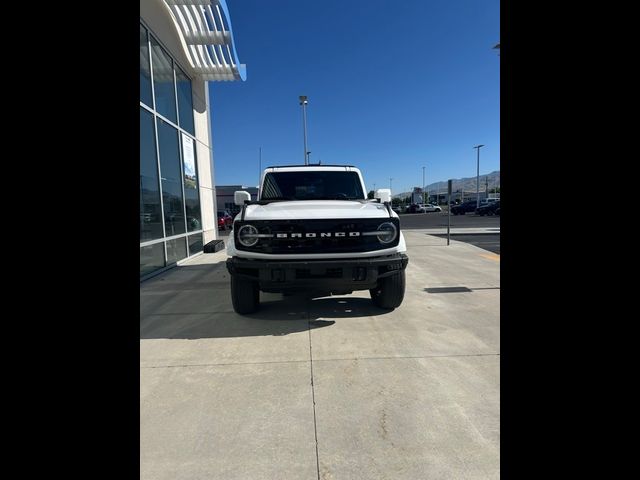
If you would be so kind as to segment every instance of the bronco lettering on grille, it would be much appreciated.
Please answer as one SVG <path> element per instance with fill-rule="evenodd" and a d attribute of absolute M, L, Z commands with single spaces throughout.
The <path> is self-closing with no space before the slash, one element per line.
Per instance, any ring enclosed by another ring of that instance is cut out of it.
<path fill-rule="evenodd" d="M 331 237 L 347 237 L 347 232 L 319 232 L 319 236 L 322 238 Z M 303 238 L 303 233 L 276 233 L 276 238 Z M 310 233 L 305 233 L 304 236 L 306 238 L 316 238 L 318 235 L 318 233 L 312 232 Z M 361 232 L 348 232 L 349 237 L 357 237 L 361 236 Z"/>

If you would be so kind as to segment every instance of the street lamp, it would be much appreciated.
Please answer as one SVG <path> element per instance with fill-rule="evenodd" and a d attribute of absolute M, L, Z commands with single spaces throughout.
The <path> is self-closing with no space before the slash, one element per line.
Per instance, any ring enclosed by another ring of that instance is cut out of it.
<path fill-rule="evenodd" d="M 390 177 L 389 182 L 390 180 L 390 190 L 392 190 L 392 182 L 393 178 Z"/>
<path fill-rule="evenodd" d="M 477 150 L 477 187 L 476 191 L 477 195 L 477 207 L 478 209 L 480 203 L 479 192 L 479 156 L 480 148 L 484 146 L 485 145 L 478 145 L 472 148 L 478 149 Z"/>
<path fill-rule="evenodd" d="M 303 121 L 304 143 L 304 164 L 308 166 L 308 158 L 309 152 L 307 148 L 307 139 L 306 116 L 306 106 L 308 103 L 307 96 L 303 96 L 299 96 L 300 104 L 302 106 L 303 116 Z"/>
<path fill-rule="evenodd" d="M 425 199 L 425 166 L 422 166 L 423 173 L 422 186 L 422 199 L 423 199 L 422 203 L 428 203 L 428 199 Z"/>

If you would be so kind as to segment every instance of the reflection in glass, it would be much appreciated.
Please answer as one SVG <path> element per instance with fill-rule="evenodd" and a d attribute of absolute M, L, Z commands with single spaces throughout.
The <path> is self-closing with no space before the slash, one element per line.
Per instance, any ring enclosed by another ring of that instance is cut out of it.
<path fill-rule="evenodd" d="M 162 186 L 165 226 L 165 236 L 169 237 L 186 232 L 185 231 L 184 206 L 182 192 L 182 180 L 178 139 L 178 131 L 173 127 L 159 118 L 157 118 L 158 138 L 160 157 L 160 166 Z"/>
<path fill-rule="evenodd" d="M 166 241 L 167 249 L 167 265 L 174 263 L 187 257 L 186 242 L 186 237 Z"/>
<path fill-rule="evenodd" d="M 190 256 L 203 251 L 203 245 L 202 234 L 196 234 L 188 236 L 189 252 Z"/>
<path fill-rule="evenodd" d="M 177 124 L 176 112 L 175 95 L 173 69 L 173 62 L 171 58 L 158 43 L 155 38 L 151 36 L 152 57 L 153 71 L 153 81 L 155 96 L 156 111 L 173 122 Z"/>
<path fill-rule="evenodd" d="M 196 165 L 195 143 L 192 138 L 182 133 L 183 159 L 184 171 L 184 187 L 187 223 L 187 227 L 188 231 L 195 231 L 201 229 L 201 217 Z"/>
<path fill-rule="evenodd" d="M 147 241 L 163 237 L 162 220 L 162 213 L 157 168 L 155 136 L 152 114 L 140 107 L 140 230 L 140 241 Z"/>
<path fill-rule="evenodd" d="M 194 128 L 193 109 L 192 93 L 191 80 L 177 65 L 175 69 L 177 87 L 179 122 L 180 127 L 195 136 Z"/>
<path fill-rule="evenodd" d="M 153 108 L 152 100 L 151 79 L 149 61 L 149 55 L 146 29 L 140 24 L 140 100 L 148 106 Z"/>
<path fill-rule="evenodd" d="M 140 277 L 161 268 L 165 267 L 164 258 L 164 244 L 161 242 L 150 246 L 140 247 Z"/>

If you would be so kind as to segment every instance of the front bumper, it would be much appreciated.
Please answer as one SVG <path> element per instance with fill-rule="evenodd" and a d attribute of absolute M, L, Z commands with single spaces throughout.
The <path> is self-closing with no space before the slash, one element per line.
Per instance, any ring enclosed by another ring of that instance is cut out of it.
<path fill-rule="evenodd" d="M 232 257 L 227 260 L 226 265 L 230 274 L 240 277 L 258 281 L 261 291 L 272 292 L 319 290 L 325 290 L 331 292 L 347 292 L 355 290 L 365 290 L 373 288 L 377 285 L 378 279 L 397 274 L 406 268 L 409 259 L 404 252 L 385 256 L 355 259 L 315 260 L 284 260 L 278 261 L 251 259 Z"/>

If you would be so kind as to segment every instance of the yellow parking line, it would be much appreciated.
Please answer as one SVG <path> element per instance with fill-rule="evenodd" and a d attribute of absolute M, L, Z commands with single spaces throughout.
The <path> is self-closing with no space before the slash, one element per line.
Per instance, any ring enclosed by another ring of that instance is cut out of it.
<path fill-rule="evenodd" d="M 500 255 L 495 254 L 491 253 L 492 254 L 481 254 L 479 255 L 485 258 L 499 262 L 500 262 Z"/>

